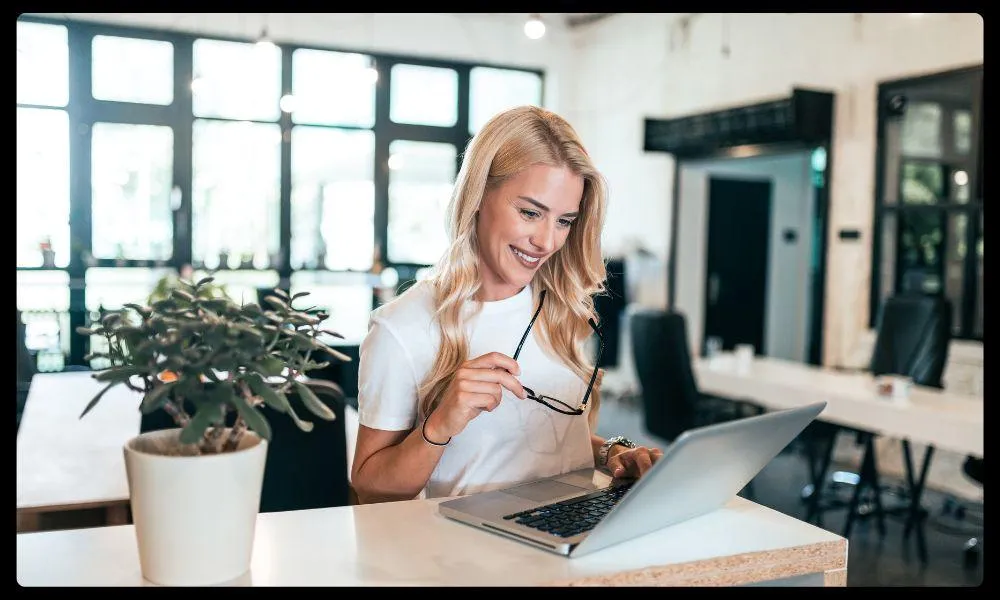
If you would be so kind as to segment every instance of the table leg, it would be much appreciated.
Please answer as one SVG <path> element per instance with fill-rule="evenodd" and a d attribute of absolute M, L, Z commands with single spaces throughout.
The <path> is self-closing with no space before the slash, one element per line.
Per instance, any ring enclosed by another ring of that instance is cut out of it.
<path fill-rule="evenodd" d="M 808 500 L 806 517 L 804 521 L 812 523 L 815 517 L 816 524 L 821 526 L 821 514 L 819 510 L 819 505 L 821 498 L 826 476 L 832 459 L 835 443 L 840 429 L 833 429 L 827 439 L 825 447 L 821 453 L 820 460 L 822 461 L 818 468 L 811 468 L 812 473 L 812 492 Z M 808 457 L 812 462 L 812 456 Z"/>
<path fill-rule="evenodd" d="M 917 540 L 918 551 L 923 562 L 927 561 L 926 544 L 923 527 L 923 510 L 921 504 L 922 495 L 925 489 L 926 479 L 933 454 L 934 446 L 928 445 L 926 449 L 920 471 L 919 478 L 914 479 L 914 470 L 910 445 L 908 440 L 904 439 L 902 445 L 905 471 L 909 497 L 909 506 L 905 523 L 903 535 L 904 540 L 908 538 L 911 531 L 915 531 Z"/>

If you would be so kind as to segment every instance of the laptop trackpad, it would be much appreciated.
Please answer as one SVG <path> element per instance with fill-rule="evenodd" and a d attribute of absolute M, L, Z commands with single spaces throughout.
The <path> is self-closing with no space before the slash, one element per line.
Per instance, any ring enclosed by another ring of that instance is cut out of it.
<path fill-rule="evenodd" d="M 544 502 L 583 491 L 583 488 L 553 480 L 545 480 L 524 484 L 503 490 L 504 492 L 533 501 Z"/>

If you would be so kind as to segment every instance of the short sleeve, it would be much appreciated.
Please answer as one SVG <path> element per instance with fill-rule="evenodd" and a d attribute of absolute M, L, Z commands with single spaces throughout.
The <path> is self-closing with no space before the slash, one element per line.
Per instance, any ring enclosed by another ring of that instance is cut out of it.
<path fill-rule="evenodd" d="M 358 390 L 359 423 L 370 428 L 395 431 L 412 429 L 416 421 L 418 394 L 418 388 L 412 360 L 399 338 L 386 322 L 374 320 L 360 347 L 359 359 Z"/>

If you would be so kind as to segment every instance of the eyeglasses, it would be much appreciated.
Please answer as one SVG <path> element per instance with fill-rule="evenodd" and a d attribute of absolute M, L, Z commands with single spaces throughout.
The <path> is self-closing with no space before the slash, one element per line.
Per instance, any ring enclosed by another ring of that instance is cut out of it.
<path fill-rule="evenodd" d="M 600 359 L 603 354 L 604 339 L 601 333 L 593 319 L 588 319 L 589 324 L 597 335 L 599 340 L 599 348 L 597 360 L 585 394 L 579 405 L 575 408 L 562 401 L 550 396 L 537 394 L 528 387 L 523 386 L 528 398 L 540 403 L 557 412 L 568 415 L 579 415 L 583 414 L 592 391 L 599 369 Z M 539 304 L 526 330 L 523 335 L 513 356 L 516 361 L 531 329 L 543 306 L 546 290 L 540 292 Z"/>

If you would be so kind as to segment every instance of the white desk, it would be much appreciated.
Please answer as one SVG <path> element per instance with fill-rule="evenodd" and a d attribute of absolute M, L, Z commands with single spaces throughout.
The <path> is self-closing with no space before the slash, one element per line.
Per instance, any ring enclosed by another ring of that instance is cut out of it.
<path fill-rule="evenodd" d="M 747 372 L 740 372 L 732 355 L 726 353 L 712 360 L 699 358 L 694 365 L 699 388 L 703 391 L 728 397 L 749 399 L 767 408 L 776 409 L 795 407 L 822 400 L 827 402 L 827 407 L 818 418 L 825 421 L 980 457 L 983 453 L 983 397 L 957 394 L 933 388 L 913 386 L 908 400 L 897 401 L 879 396 L 876 392 L 873 377 L 869 374 L 838 371 L 807 364 L 766 357 L 756 357 Z"/>
<path fill-rule="evenodd" d="M 428 586 L 655 585 L 738 585 L 762 582 L 842 586 L 846 584 L 847 540 L 837 535 L 736 496 L 722 509 L 573 560 L 445 519 L 436 512 L 437 499 L 260 514 L 258 520 L 250 572 L 229 584 L 263 586 Z M 17 534 L 17 582 L 24 586 L 152 586 L 141 575 L 133 525 Z"/>
<path fill-rule="evenodd" d="M 34 529 L 39 513 L 51 511 L 106 508 L 110 523 L 126 523 L 129 492 L 123 458 L 123 444 L 139 431 L 141 416 L 139 409 L 141 396 L 124 386 L 113 387 L 84 418 L 78 418 L 88 403 L 105 384 L 94 381 L 89 371 L 34 375 L 17 438 L 16 460 L 17 508 L 19 528 Z"/>
<path fill-rule="evenodd" d="M 964 395 L 922 386 L 913 386 L 907 399 L 899 400 L 882 397 L 876 393 L 874 377 L 870 374 L 839 371 L 770 357 L 755 357 L 748 369 L 740 370 L 732 353 L 725 353 L 713 359 L 698 359 L 694 368 L 699 387 L 702 391 L 735 399 L 746 399 L 769 409 L 790 408 L 822 400 L 828 403 L 818 419 L 824 421 L 902 440 L 906 480 L 909 496 L 904 538 L 915 529 L 919 552 L 926 560 L 926 550 L 922 527 L 921 500 L 934 448 L 982 457 L 984 443 L 983 396 Z M 874 473 L 874 445 L 868 437 L 862 467 L 863 478 Z M 927 448 L 921 465 L 915 467 L 910 452 L 910 442 L 926 444 Z M 813 486 L 821 486 L 829 460 L 828 454 L 826 462 L 814 476 Z M 852 503 L 843 535 L 849 536 L 854 517 Z M 806 520 L 815 515 L 818 494 L 814 494 Z M 857 502 L 861 484 L 856 487 L 853 502 Z"/>

